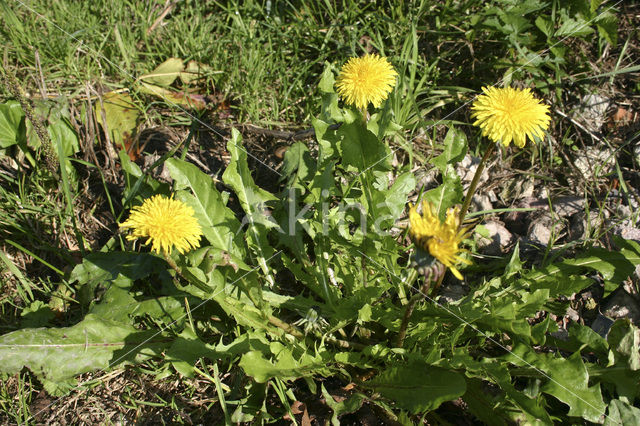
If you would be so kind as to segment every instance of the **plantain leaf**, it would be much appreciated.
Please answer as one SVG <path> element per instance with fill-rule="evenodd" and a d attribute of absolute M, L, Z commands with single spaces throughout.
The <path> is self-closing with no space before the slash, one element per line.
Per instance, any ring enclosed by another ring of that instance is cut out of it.
<path fill-rule="evenodd" d="M 24 142 L 26 139 L 26 129 L 24 119 L 24 113 L 18 101 L 9 101 L 0 105 L 0 148 L 6 148 L 10 146 Z"/>
<path fill-rule="evenodd" d="M 15 374 L 25 367 L 30 369 L 43 383 L 49 383 L 48 389 L 54 389 L 59 395 L 69 390 L 75 375 L 99 369 L 109 369 L 126 362 L 140 362 L 152 355 L 156 354 L 166 346 L 166 340 L 155 331 L 140 331 L 130 325 L 104 319 L 89 313 L 82 321 L 72 327 L 25 329 L 16 331 L 0 336 L 0 373 Z"/>

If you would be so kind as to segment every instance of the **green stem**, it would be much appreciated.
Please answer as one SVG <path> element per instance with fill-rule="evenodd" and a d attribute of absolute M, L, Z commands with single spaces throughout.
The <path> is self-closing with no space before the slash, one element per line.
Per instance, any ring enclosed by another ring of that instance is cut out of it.
<path fill-rule="evenodd" d="M 440 274 L 438 280 L 432 290 L 430 296 L 432 299 L 436 296 L 437 292 L 441 285 L 446 274 L 447 270 L 448 269 L 443 269 L 445 270 L 441 273 Z"/>
<path fill-rule="evenodd" d="M 406 334 L 410 318 L 414 310 L 416 304 L 419 300 L 424 299 L 425 295 L 428 293 L 428 289 L 431 282 L 430 276 L 426 278 L 421 290 L 422 291 L 413 295 L 406 306 L 399 331 L 395 343 L 395 347 L 402 348 Z M 415 275 L 417 278 L 417 271 Z M 412 280 L 411 284 L 414 282 Z"/>
<path fill-rule="evenodd" d="M 187 282 L 194 285 L 199 289 L 207 294 L 211 293 L 211 288 L 204 283 L 197 279 L 190 279 L 185 276 L 180 268 L 171 257 L 167 254 L 163 253 L 165 260 L 169 265 L 176 273 L 180 277 Z"/>
<path fill-rule="evenodd" d="M 475 192 L 488 158 L 494 150 L 496 143 L 491 142 L 480 162 L 477 168 L 466 194 L 462 207 L 460 211 L 459 219 L 461 224 L 464 220 L 467 212 L 471 203 L 472 198 Z"/>

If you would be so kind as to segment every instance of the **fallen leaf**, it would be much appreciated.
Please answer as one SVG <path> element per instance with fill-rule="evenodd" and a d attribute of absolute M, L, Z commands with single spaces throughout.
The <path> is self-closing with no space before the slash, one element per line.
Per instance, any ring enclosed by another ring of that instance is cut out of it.
<path fill-rule="evenodd" d="M 102 102 L 96 102 L 94 108 L 96 119 L 113 143 L 117 146 L 126 148 L 125 140 L 129 140 L 129 145 L 132 145 L 131 141 L 136 132 L 139 111 L 136 107 L 132 98 L 127 93 L 108 92 L 102 96 Z"/>

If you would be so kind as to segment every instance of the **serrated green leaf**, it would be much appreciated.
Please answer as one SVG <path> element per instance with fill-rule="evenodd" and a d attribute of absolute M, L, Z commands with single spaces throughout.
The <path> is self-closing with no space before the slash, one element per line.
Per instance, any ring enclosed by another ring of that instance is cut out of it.
<path fill-rule="evenodd" d="M 394 401 L 396 405 L 413 413 L 425 412 L 434 410 L 444 402 L 457 399 L 466 392 L 466 384 L 464 378 L 455 372 L 425 364 L 413 363 L 400 366 L 396 365 L 387 369 L 366 383 L 366 387 L 371 388 L 385 397 Z"/>
<path fill-rule="evenodd" d="M 350 166 L 354 167 L 357 171 L 362 172 L 370 168 L 373 170 L 388 170 L 390 159 L 388 147 L 381 141 L 377 138 L 375 134 L 368 130 L 364 124 L 357 120 L 350 123 L 345 123 L 338 129 L 337 134 L 340 139 L 339 147 L 342 157 L 342 164 L 346 167 Z"/>
<path fill-rule="evenodd" d="M 591 422 L 600 423 L 607 407 L 603 400 L 599 382 L 589 387 L 589 374 L 579 352 L 575 353 L 568 358 L 564 358 L 548 354 L 538 354 L 521 344 L 517 344 L 511 352 L 503 358 L 516 365 L 526 367 L 534 367 L 544 372 L 549 378 L 546 383 L 542 386 L 541 391 L 553 396 L 569 406 L 568 416 L 582 417 Z"/>
<path fill-rule="evenodd" d="M 274 225 L 267 220 L 259 218 L 264 215 L 261 209 L 269 202 L 277 199 L 274 195 L 256 185 L 251 174 L 247 161 L 247 154 L 241 144 L 242 140 L 240 133 L 234 128 L 230 139 L 227 144 L 227 149 L 231 155 L 231 160 L 222 176 L 223 182 L 231 187 L 235 192 L 242 207 L 245 212 L 253 217 L 253 221 L 261 223 L 270 227 Z"/>
<path fill-rule="evenodd" d="M 302 186 L 310 181 L 316 172 L 315 162 L 311 156 L 308 147 L 302 142 L 295 142 L 286 152 L 284 158 L 282 170 L 283 175 L 288 178 L 287 187 L 297 186 Z"/>
<path fill-rule="evenodd" d="M 368 399 L 365 395 L 358 393 L 353 394 L 347 398 L 338 402 L 336 402 L 332 395 L 327 391 L 323 384 L 321 387 L 321 391 L 327 404 L 333 410 L 332 419 L 332 425 L 336 426 L 340 426 L 339 416 L 355 412 L 360 409 L 364 402 L 368 400 Z"/>
<path fill-rule="evenodd" d="M 226 206 L 211 177 L 200 170 L 195 165 L 176 158 L 171 158 L 166 161 L 167 168 L 175 182 L 176 198 L 184 202 L 193 208 L 204 235 L 213 247 L 238 255 L 242 255 L 241 236 L 238 231 L 241 225 L 231 210 Z"/>
<path fill-rule="evenodd" d="M 444 144 L 444 150 L 440 155 L 432 159 L 431 162 L 433 164 L 439 169 L 441 173 L 445 173 L 448 165 L 452 165 L 462 160 L 467 152 L 467 141 L 464 133 L 455 129 L 453 126 L 448 131 L 443 142 Z"/>
<path fill-rule="evenodd" d="M 640 354 L 638 350 L 640 346 L 640 333 L 637 328 L 627 319 L 618 319 L 612 326 L 607 335 L 607 341 L 614 355 L 616 365 L 626 365 L 631 371 L 640 370 Z"/>
<path fill-rule="evenodd" d="M 113 280 L 121 275 L 132 281 L 143 278 L 152 273 L 166 268 L 165 260 L 148 253 L 124 252 L 113 252 L 97 252 L 91 253 L 84 257 L 82 263 L 74 268 L 71 274 L 70 281 L 76 281 L 80 284 L 84 284 L 95 281 Z"/>
<path fill-rule="evenodd" d="M 324 359 L 320 356 L 313 356 L 307 353 L 303 354 L 299 359 L 295 359 L 290 349 L 283 347 L 277 355 L 277 361 L 274 363 L 265 358 L 261 352 L 257 351 L 251 351 L 243 355 L 239 363 L 247 375 L 252 376 L 258 383 L 264 383 L 273 378 L 285 380 L 294 380 L 303 377 L 308 377 L 315 374 L 326 375 L 330 372 Z"/>
<path fill-rule="evenodd" d="M 463 188 L 459 178 L 455 173 L 451 165 L 447 165 L 447 169 L 443 178 L 443 183 L 439 186 L 426 192 L 424 196 L 428 201 L 432 203 L 440 219 L 443 220 L 449 208 L 461 202 L 463 194 Z"/>
<path fill-rule="evenodd" d="M 608 415 L 604 423 L 605 426 L 622 425 L 640 425 L 640 409 L 620 400 L 612 399 L 609 404 Z"/>

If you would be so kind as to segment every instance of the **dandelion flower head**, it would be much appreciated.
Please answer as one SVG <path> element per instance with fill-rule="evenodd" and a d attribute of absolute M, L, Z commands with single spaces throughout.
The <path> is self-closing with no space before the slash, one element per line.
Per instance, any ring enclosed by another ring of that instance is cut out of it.
<path fill-rule="evenodd" d="M 534 143 L 534 136 L 541 139 L 544 135 L 544 131 L 548 129 L 550 123 L 549 106 L 542 104 L 540 100 L 536 99 L 528 88 L 526 89 L 482 87 L 483 94 L 478 96 L 472 106 L 472 118 L 477 119 L 473 124 L 482 128 L 482 136 L 488 136 L 493 142 L 501 142 L 504 146 L 508 146 L 512 140 L 519 147 L 524 148 L 527 136 Z"/>
<path fill-rule="evenodd" d="M 147 238 L 145 245 L 151 243 L 151 250 L 159 253 L 170 254 L 174 246 L 181 253 L 187 252 L 194 248 L 199 247 L 202 230 L 195 216 L 192 208 L 181 201 L 160 195 L 156 195 L 144 201 L 142 205 L 133 207 L 128 220 L 121 224 L 121 228 L 131 228 L 132 232 L 126 239 L 133 240 L 140 238 Z"/>
<path fill-rule="evenodd" d="M 336 88 L 338 93 L 345 102 L 347 104 L 353 105 L 360 110 L 366 109 L 369 103 L 372 103 L 377 109 L 388 96 L 395 86 L 397 73 L 385 57 L 381 57 L 376 54 L 368 54 L 358 58 L 351 58 L 342 68 L 336 80 Z"/>
<path fill-rule="evenodd" d="M 467 235 L 467 229 L 460 226 L 459 207 L 449 209 L 444 222 L 441 222 L 434 210 L 432 204 L 425 200 L 422 204 L 422 215 L 418 211 L 417 206 L 410 206 L 409 217 L 410 225 L 409 234 L 413 242 L 421 249 L 427 251 L 442 264 L 450 269 L 457 278 L 463 280 L 462 275 L 456 267 L 459 263 L 471 264 L 471 262 L 459 254 L 467 251 L 459 246 Z"/>

